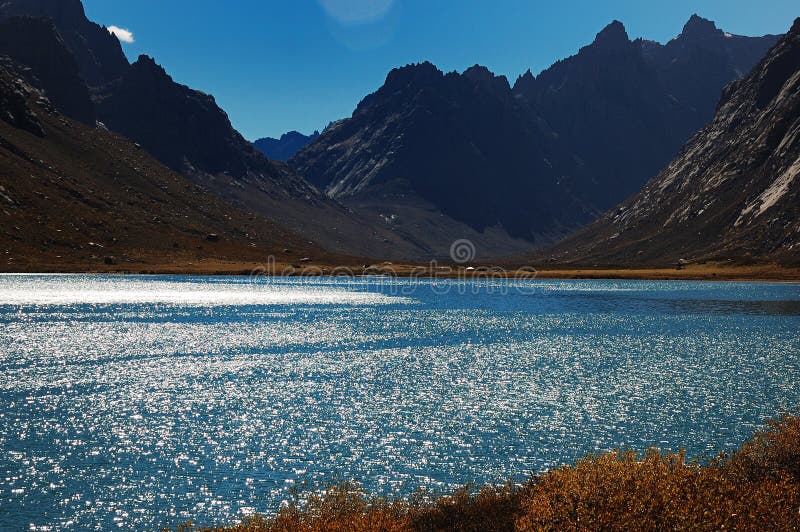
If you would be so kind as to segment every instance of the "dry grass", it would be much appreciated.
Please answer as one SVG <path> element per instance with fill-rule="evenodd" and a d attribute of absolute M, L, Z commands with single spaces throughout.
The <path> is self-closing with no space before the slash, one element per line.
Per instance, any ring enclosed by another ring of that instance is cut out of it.
<path fill-rule="evenodd" d="M 650 450 L 643 457 L 633 452 L 617 452 L 584 458 L 574 465 L 552 471 L 521 486 L 488 487 L 478 491 L 467 487 L 450 496 L 429 500 L 419 494 L 406 502 L 367 498 L 355 485 L 345 484 L 313 497 L 306 504 L 286 506 L 275 518 L 253 517 L 239 525 L 217 530 L 235 532 L 385 531 L 433 531 L 438 530 L 479 531 L 598 530 L 800 530 L 800 418 L 786 417 L 772 423 L 730 456 L 723 456 L 708 464 L 686 462 L 683 455 L 666 455 Z M 187 525 L 182 531 L 197 530 Z"/>

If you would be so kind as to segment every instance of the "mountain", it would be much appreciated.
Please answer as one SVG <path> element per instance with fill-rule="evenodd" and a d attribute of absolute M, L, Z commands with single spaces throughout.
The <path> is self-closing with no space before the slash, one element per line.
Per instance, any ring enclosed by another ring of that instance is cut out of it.
<path fill-rule="evenodd" d="M 444 73 L 428 62 L 395 69 L 389 73 L 383 86 L 360 103 L 351 118 L 330 125 L 317 140 L 292 158 L 289 163 L 311 182 L 354 209 L 390 216 L 396 225 L 402 225 L 433 248 L 442 250 L 457 238 L 480 238 L 480 234 L 492 235 L 482 245 L 510 251 L 540 240 L 547 243 L 564 221 L 563 210 L 570 210 L 569 224 L 589 221 L 594 212 L 571 193 L 568 178 L 556 170 L 566 155 L 557 149 L 552 133 L 514 98 L 506 78 L 493 75 L 486 67 L 475 66 L 462 73 Z M 444 224 L 467 234 L 439 234 L 428 229 Z"/>
<path fill-rule="evenodd" d="M 581 190 L 594 199 L 594 206 L 601 210 L 609 208 L 636 191 L 668 162 L 692 134 L 712 119 L 719 97 L 725 85 L 747 73 L 777 40 L 775 36 L 750 38 L 730 35 L 716 29 L 714 23 L 693 15 L 680 35 L 665 45 L 640 39 L 631 41 L 622 23 L 614 21 L 599 33 L 592 44 L 583 48 L 574 56 L 558 62 L 534 78 L 529 72 L 514 85 L 514 93 L 529 104 L 552 127 L 568 150 L 577 157 L 578 167 L 573 171 L 581 182 Z"/>
<path fill-rule="evenodd" d="M 749 70 L 775 41 L 776 37 L 749 38 L 729 35 L 715 29 L 714 24 L 694 16 L 681 34 L 667 45 L 630 39 L 620 21 L 610 24 L 574 56 L 560 61 L 537 76 L 527 72 L 511 88 L 507 80 L 478 65 L 462 73 L 443 73 L 428 62 L 390 71 L 383 86 L 360 102 L 351 117 L 335 123 L 288 161 L 310 182 L 353 209 L 392 217 L 432 248 L 442 250 L 459 235 L 445 231 L 428 232 L 430 224 L 441 223 L 481 240 L 481 246 L 492 246 L 492 252 L 513 252 L 521 247 L 551 243 L 633 193 L 674 156 L 682 144 L 711 117 L 723 86 Z M 703 79 L 703 71 L 713 72 L 710 80 Z"/>
<path fill-rule="evenodd" d="M 92 124 L 94 115 L 109 128 L 137 142 L 162 162 L 177 171 L 208 176 L 224 174 L 240 180 L 247 176 L 274 182 L 296 196 L 316 194 L 300 177 L 274 166 L 258 152 L 232 127 L 226 114 L 216 104 L 213 97 L 177 83 L 151 58 L 143 55 L 131 66 L 122 52 L 119 41 L 105 28 L 87 20 L 80 0 L 6 0 L 0 4 L 0 19 L 6 30 L 0 38 L 0 52 L 31 68 L 40 80 L 51 101 L 64 113 Z M 75 99 L 61 98 L 61 92 L 77 93 L 81 76 L 85 84 L 83 93 L 91 89 L 92 102 L 82 101 L 81 113 L 71 112 Z M 77 64 L 78 77 L 74 71 Z"/>
<path fill-rule="evenodd" d="M 304 135 L 296 131 L 292 131 L 284 134 L 278 139 L 268 137 L 259 139 L 253 142 L 255 148 L 272 160 L 285 162 L 301 149 L 308 145 L 320 135 L 319 131 L 316 131 L 310 135 Z"/>
<path fill-rule="evenodd" d="M 85 14 L 81 0 L 1 0 L 0 5 L 0 19 L 16 16 L 24 16 L 51 19 L 57 28 L 67 47 L 73 54 L 82 78 L 91 87 L 99 86 L 119 78 L 128 69 L 128 62 L 122 50 L 120 42 L 106 28 L 88 20 Z"/>
<path fill-rule="evenodd" d="M 101 128 L 90 127 L 59 114 L 28 69 L 16 64 L 6 57 L 0 57 L 0 253 L 0 264 L 4 271 L 80 270 L 113 268 L 136 269 L 209 260 L 263 262 L 270 253 L 295 261 L 304 256 L 324 257 L 322 251 L 294 233 L 263 217 L 242 211 L 206 192 L 158 162 L 132 142 Z M 283 254 L 283 248 L 291 248 L 292 255 Z"/>
<path fill-rule="evenodd" d="M 574 263 L 631 264 L 668 264 L 683 261 L 723 260 L 800 262 L 800 18 L 789 32 L 747 76 L 726 88 L 713 121 L 687 143 L 679 155 L 638 193 L 598 221 L 552 250 L 552 256 L 559 261 Z"/>

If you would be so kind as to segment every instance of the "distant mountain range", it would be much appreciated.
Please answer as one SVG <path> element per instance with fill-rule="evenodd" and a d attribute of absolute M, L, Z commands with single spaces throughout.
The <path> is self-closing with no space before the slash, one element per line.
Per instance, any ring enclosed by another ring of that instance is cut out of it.
<path fill-rule="evenodd" d="M 288 161 L 293 155 L 316 139 L 320 134 L 318 130 L 310 135 L 304 135 L 296 131 L 292 131 L 282 135 L 279 139 L 269 137 L 258 139 L 253 142 L 254 147 L 272 160 L 284 162 Z"/>
<path fill-rule="evenodd" d="M 800 17 L 788 33 L 747 76 L 726 88 L 714 119 L 685 145 L 678 156 L 637 194 L 609 212 L 603 218 L 550 251 L 555 262 L 582 264 L 656 264 L 727 260 L 746 262 L 773 260 L 800 264 Z"/>
<path fill-rule="evenodd" d="M 251 144 L 236 131 L 213 97 L 176 82 L 154 59 L 143 55 L 130 65 L 118 41 L 107 29 L 87 20 L 80 0 L 5 0 L 0 3 L 0 57 L 44 97 L 41 108 L 53 107 L 68 123 L 83 124 L 127 137 L 150 155 L 238 213 L 270 219 L 277 234 L 295 234 L 330 251 L 352 255 L 414 260 L 447 259 L 452 241 L 469 238 L 477 247 L 477 260 L 528 252 L 535 246 L 548 246 L 635 192 L 676 154 L 682 143 L 713 117 L 723 86 L 747 73 L 777 40 L 777 36 L 739 37 L 718 30 L 713 23 L 693 15 L 680 35 L 665 45 L 639 39 L 631 41 L 621 23 L 614 21 L 574 56 L 559 62 L 535 77 L 528 71 L 513 84 L 478 64 L 462 73 L 444 73 L 428 62 L 391 70 L 383 86 L 362 100 L 351 117 L 331 124 L 320 134 L 307 137 L 295 132 Z M 18 130 L 47 135 L 48 125 L 36 120 L 38 103 L 21 107 L 13 92 L 4 96 L 4 120 Z M 48 164 L 47 144 L 30 145 L 45 152 L 27 154 Z M 100 157 L 86 147 L 86 157 Z"/>

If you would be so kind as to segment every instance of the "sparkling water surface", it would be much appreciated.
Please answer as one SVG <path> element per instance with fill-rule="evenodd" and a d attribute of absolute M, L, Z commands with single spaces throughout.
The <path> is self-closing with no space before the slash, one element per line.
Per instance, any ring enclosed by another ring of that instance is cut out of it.
<path fill-rule="evenodd" d="M 297 482 L 313 487 L 340 480 L 357 479 L 369 492 L 403 496 L 421 487 L 443 491 L 468 482 L 501 482 L 570 462 L 587 453 L 625 447 L 681 449 L 697 457 L 735 448 L 767 419 L 800 409 L 800 284 L 606 281 L 449 281 L 77 276 L 7 276 L 0 276 L 0 530 L 155 530 L 191 519 L 198 524 L 229 523 L 252 511 L 275 512 Z"/>

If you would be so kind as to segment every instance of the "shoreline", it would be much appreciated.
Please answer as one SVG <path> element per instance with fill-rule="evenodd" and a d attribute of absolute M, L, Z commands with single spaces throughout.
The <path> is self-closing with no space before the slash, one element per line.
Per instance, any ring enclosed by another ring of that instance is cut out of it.
<path fill-rule="evenodd" d="M 788 267 L 775 264 L 764 264 L 741 266 L 721 264 L 688 265 L 683 268 L 609 267 L 586 268 L 568 267 L 513 267 L 509 268 L 493 267 L 476 264 L 475 269 L 457 265 L 432 266 L 428 264 L 398 263 L 362 264 L 347 263 L 337 264 L 310 262 L 306 264 L 244 262 L 210 259 L 204 259 L 194 262 L 166 263 L 138 263 L 126 265 L 26 264 L 4 269 L 0 274 L 8 274 L 145 275 L 229 276 L 268 277 L 385 277 L 431 279 L 493 280 L 630 280 L 653 281 L 723 281 L 800 283 L 800 267 Z"/>

